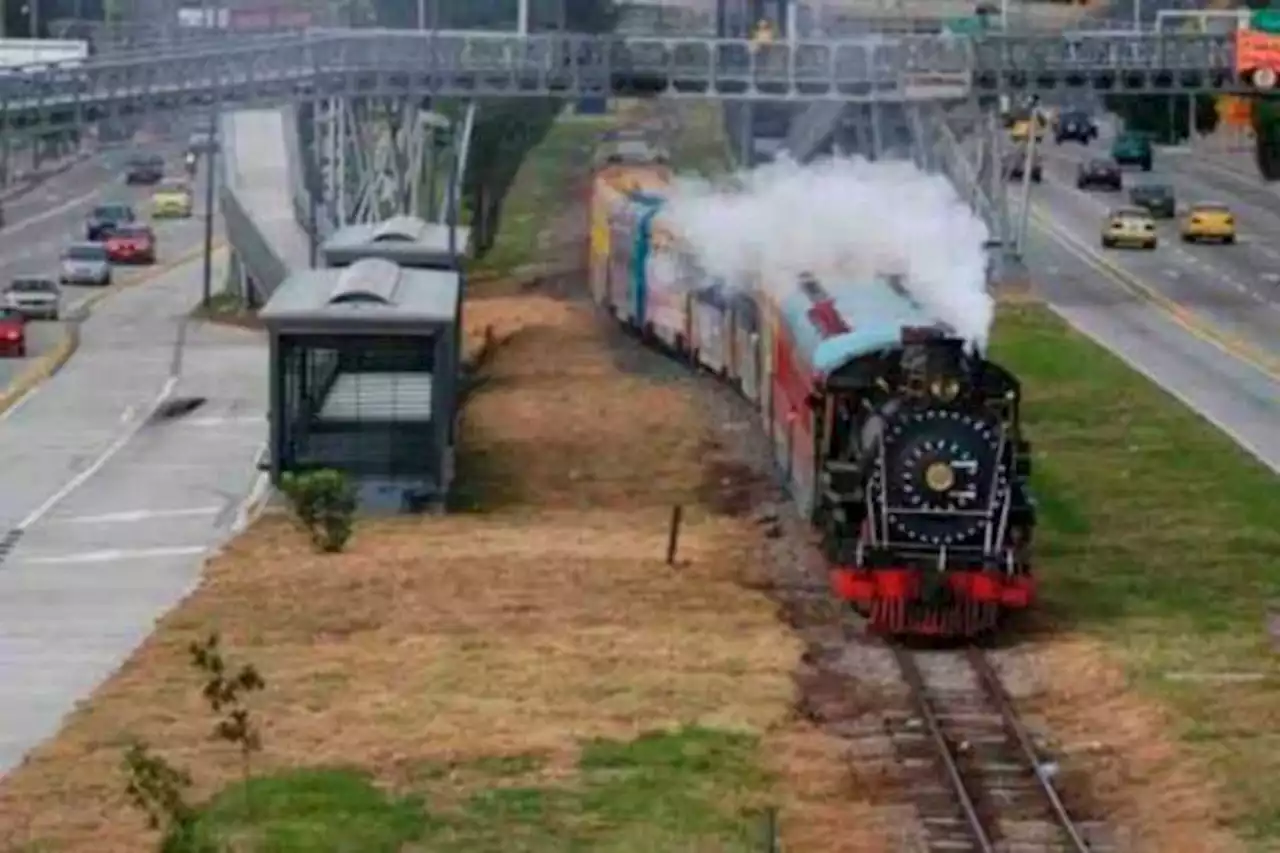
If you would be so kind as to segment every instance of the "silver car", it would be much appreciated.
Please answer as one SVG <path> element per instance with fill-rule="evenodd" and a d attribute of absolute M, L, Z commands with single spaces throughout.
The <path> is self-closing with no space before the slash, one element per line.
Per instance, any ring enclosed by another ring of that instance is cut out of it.
<path fill-rule="evenodd" d="M 45 276 L 22 276 L 14 279 L 0 297 L 0 306 L 15 310 L 27 317 L 35 319 L 58 320 L 60 311 L 61 293 L 59 286 L 52 278 Z"/>
<path fill-rule="evenodd" d="M 62 254 L 59 278 L 61 284 L 93 285 L 104 286 L 111 284 L 111 267 L 105 245 L 90 243 L 77 243 L 67 248 Z"/>

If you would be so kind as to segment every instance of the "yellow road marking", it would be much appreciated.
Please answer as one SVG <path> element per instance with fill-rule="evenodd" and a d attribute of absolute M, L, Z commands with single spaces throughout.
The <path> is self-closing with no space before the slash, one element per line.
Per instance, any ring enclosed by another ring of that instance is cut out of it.
<path fill-rule="evenodd" d="M 1036 225 L 1109 281 L 1160 309 L 1178 326 L 1199 340 L 1252 367 L 1274 381 L 1280 382 L 1280 359 L 1273 358 L 1238 336 L 1221 332 L 1197 313 L 1142 282 L 1139 278 L 1085 245 L 1081 240 L 1061 227 L 1039 209 L 1032 207 L 1031 216 Z"/>

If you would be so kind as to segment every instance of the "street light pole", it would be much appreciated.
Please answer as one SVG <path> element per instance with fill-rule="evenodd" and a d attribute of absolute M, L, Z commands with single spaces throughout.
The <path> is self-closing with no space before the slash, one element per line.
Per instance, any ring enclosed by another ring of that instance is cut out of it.
<path fill-rule="evenodd" d="M 215 152 L 219 143 L 217 112 L 216 107 L 211 116 L 205 162 L 206 173 L 204 239 L 202 281 L 202 307 L 208 310 L 212 297 L 212 263 L 215 187 Z"/>

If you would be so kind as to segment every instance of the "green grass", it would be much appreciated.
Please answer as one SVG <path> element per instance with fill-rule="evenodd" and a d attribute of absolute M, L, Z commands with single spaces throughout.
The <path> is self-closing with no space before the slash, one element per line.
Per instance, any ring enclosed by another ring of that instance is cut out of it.
<path fill-rule="evenodd" d="M 683 171 L 687 170 L 712 178 L 722 176 L 730 172 L 729 142 L 725 135 L 723 112 L 719 104 L 691 102 L 675 105 L 674 109 L 678 110 L 679 130 L 673 137 L 671 144 L 672 161 Z"/>
<path fill-rule="evenodd" d="M 1280 481 L 1210 424 L 1042 308 L 1025 306 L 1002 311 L 993 344 L 994 357 L 1015 371 L 1024 382 L 1026 428 L 1035 450 L 1033 479 L 1042 515 L 1036 550 L 1045 608 L 1056 625 L 1085 630 L 1105 638 L 1127 663 L 1138 685 L 1172 703 L 1186 723 L 1183 735 L 1208 757 L 1244 809 L 1235 827 L 1245 836 L 1273 842 L 1280 837 L 1280 692 L 1280 666 L 1264 626 L 1269 607 L 1280 611 Z M 1262 672 L 1268 679 L 1243 685 L 1169 679 L 1170 673 Z"/>
<path fill-rule="evenodd" d="M 416 769 L 410 795 L 383 791 L 358 771 L 333 769 L 295 771 L 227 789 L 203 810 L 192 839 L 171 845 L 166 853 L 203 853 L 207 850 L 231 849 L 269 853 L 322 853 L 326 851 L 468 853 L 608 851 L 619 853 L 699 851 L 756 851 L 762 849 L 760 822 L 744 809 L 770 781 L 755 766 L 757 740 L 750 735 L 693 727 L 674 732 L 648 733 L 628 742 L 597 740 L 583 743 L 576 776 L 549 783 L 541 756 L 522 755 L 490 758 L 462 765 L 426 765 Z"/>
<path fill-rule="evenodd" d="M 495 244 L 487 254 L 470 265 L 469 274 L 480 276 L 505 276 L 537 257 L 539 238 L 557 213 L 565 211 L 570 194 L 578 190 L 577 174 L 589 163 L 601 134 L 610 124 L 607 118 L 590 116 L 565 116 L 552 125 L 543 141 L 529 152 L 504 203 Z"/>

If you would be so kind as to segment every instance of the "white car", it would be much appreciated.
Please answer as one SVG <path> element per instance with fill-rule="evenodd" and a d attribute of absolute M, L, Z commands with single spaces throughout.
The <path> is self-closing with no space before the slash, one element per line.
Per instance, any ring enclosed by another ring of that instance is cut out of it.
<path fill-rule="evenodd" d="M 59 276 L 60 284 L 107 286 L 111 284 L 111 266 L 105 245 L 97 243 L 80 243 L 68 247 L 62 255 Z"/>
<path fill-rule="evenodd" d="M 14 279 L 3 292 L 0 304 L 5 308 L 12 309 L 29 318 L 35 319 L 56 320 L 60 317 L 61 290 L 54 278 L 43 276 L 23 276 Z"/>

